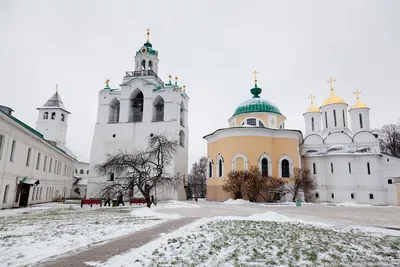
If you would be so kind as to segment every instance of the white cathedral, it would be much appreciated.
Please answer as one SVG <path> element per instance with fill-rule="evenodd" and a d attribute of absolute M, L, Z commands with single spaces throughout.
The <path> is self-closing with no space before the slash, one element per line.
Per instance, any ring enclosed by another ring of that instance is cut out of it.
<path fill-rule="evenodd" d="M 107 80 L 106 87 L 99 92 L 97 117 L 91 151 L 90 162 L 91 174 L 88 179 L 88 198 L 100 197 L 100 190 L 106 185 L 114 183 L 115 179 L 119 179 L 123 177 L 116 177 L 112 174 L 102 177 L 97 176 L 94 171 L 94 167 L 106 160 L 106 154 L 112 154 L 119 150 L 131 151 L 135 149 L 142 149 L 146 147 L 150 134 L 164 134 L 171 140 L 179 140 L 179 147 L 170 167 L 167 171 L 180 178 L 180 186 L 175 190 L 163 188 L 157 188 L 155 196 L 157 200 L 177 199 L 181 200 L 186 199 L 184 186 L 187 181 L 188 163 L 188 102 L 189 98 L 184 88 L 178 86 L 177 77 L 175 83 L 171 83 L 171 75 L 168 83 L 164 83 L 158 76 L 158 66 L 159 62 L 158 51 L 154 49 L 149 40 L 149 30 L 147 36 L 147 41 L 135 54 L 134 71 L 126 71 L 119 89 L 110 88 Z"/>

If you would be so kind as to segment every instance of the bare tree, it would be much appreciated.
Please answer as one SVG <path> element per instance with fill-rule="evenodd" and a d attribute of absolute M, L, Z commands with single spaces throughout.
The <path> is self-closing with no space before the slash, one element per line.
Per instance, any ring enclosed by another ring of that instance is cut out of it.
<path fill-rule="evenodd" d="M 147 148 L 141 150 L 137 149 L 132 152 L 119 150 L 114 154 L 107 154 L 106 161 L 95 166 L 95 170 L 97 174 L 103 176 L 112 174 L 119 179 L 105 186 L 100 190 L 99 195 L 103 196 L 109 194 L 113 194 L 117 192 L 125 192 L 130 190 L 133 192 L 134 186 L 138 189 L 146 200 L 148 208 L 151 206 L 151 202 L 150 191 L 157 186 L 176 189 L 179 184 L 179 178 L 167 172 L 167 169 L 177 151 L 177 141 L 171 141 L 164 135 L 159 135 L 151 134 L 148 140 L 148 144 Z"/>
<path fill-rule="evenodd" d="M 203 198 L 205 197 L 206 185 L 207 176 L 206 178 L 207 164 L 207 158 L 205 157 L 201 157 L 198 162 L 193 163 L 191 171 L 189 177 L 188 186 L 189 184 L 190 192 L 195 195 L 195 199 L 197 202 L 199 196 Z"/>
<path fill-rule="evenodd" d="M 304 192 L 305 201 L 308 202 L 312 200 L 314 191 L 316 189 L 317 185 L 314 177 L 311 176 L 311 173 L 309 169 L 294 168 L 294 176 L 292 180 L 293 181 L 289 183 L 289 192 L 292 193 L 292 201 L 295 201 L 297 197 L 298 197 L 300 192 Z"/>
<path fill-rule="evenodd" d="M 261 195 L 261 193 L 267 191 L 268 185 L 268 177 L 263 177 L 260 172 L 258 167 L 254 166 L 251 166 L 249 171 L 245 171 L 244 174 L 244 179 L 243 194 L 248 197 L 249 201 L 252 202 L 256 202 L 257 200 Z"/>
<path fill-rule="evenodd" d="M 243 198 L 243 194 L 244 178 L 244 171 L 233 171 L 229 172 L 223 186 L 223 190 L 230 193 L 235 200 L 237 199 L 241 199 Z"/>
<path fill-rule="evenodd" d="M 385 125 L 379 130 L 378 131 L 379 135 L 378 139 L 380 142 L 381 151 L 384 153 L 391 155 L 395 157 L 400 157 L 400 124 L 387 124 L 389 125 Z"/>

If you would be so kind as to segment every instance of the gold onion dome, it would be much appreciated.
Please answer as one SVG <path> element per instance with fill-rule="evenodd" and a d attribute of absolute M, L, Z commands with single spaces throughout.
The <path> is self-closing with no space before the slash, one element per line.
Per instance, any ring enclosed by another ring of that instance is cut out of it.
<path fill-rule="evenodd" d="M 351 107 L 352 108 L 368 108 L 368 106 L 364 103 L 360 102 L 359 95 L 361 93 L 357 88 L 355 92 L 352 93 L 356 95 L 356 102 L 357 100 L 356 104 Z"/>
<path fill-rule="evenodd" d="M 344 99 L 335 95 L 334 92 L 333 83 L 337 81 L 332 78 L 331 76 L 330 79 L 326 82 L 330 83 L 331 87 L 330 89 L 331 91 L 331 97 L 328 98 L 322 103 L 322 107 L 323 106 L 330 104 L 343 104 L 345 103 Z"/>
<path fill-rule="evenodd" d="M 314 104 L 315 95 L 314 97 L 311 93 L 309 97 L 311 103 L 310 107 L 305 111 L 308 112 L 320 112 L 320 111 Z"/>

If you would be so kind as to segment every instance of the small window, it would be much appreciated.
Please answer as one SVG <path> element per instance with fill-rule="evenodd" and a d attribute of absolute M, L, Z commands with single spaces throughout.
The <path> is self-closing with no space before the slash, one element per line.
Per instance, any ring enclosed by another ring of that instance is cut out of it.
<path fill-rule="evenodd" d="M 319 193 L 317 191 L 315 194 L 315 198 L 319 199 L 317 198 L 319 198 Z"/>
<path fill-rule="evenodd" d="M 63 114 L 61 114 L 61 121 L 63 121 L 64 123 L 65 119 L 65 115 Z"/>
<path fill-rule="evenodd" d="M 351 163 L 349 161 L 348 165 L 349 173 L 352 173 L 351 167 Z"/>
<path fill-rule="evenodd" d="M 354 199 L 355 198 L 354 193 L 351 193 L 351 199 Z"/>
<path fill-rule="evenodd" d="M 47 160 L 47 156 L 45 156 L 44 161 L 43 167 L 43 171 L 46 171 Z"/>
<path fill-rule="evenodd" d="M 262 176 L 268 176 L 268 160 L 265 158 L 263 158 L 261 162 Z"/>
<path fill-rule="evenodd" d="M 334 171 L 333 162 L 332 164 L 331 162 L 331 172 L 333 175 Z"/>
<path fill-rule="evenodd" d="M 54 111 L 51 115 L 51 119 L 54 120 L 56 116 L 56 113 Z"/>
<path fill-rule="evenodd" d="M 374 199 L 374 195 L 373 194 L 369 194 L 369 199 L 372 200 Z"/>
<path fill-rule="evenodd" d="M 345 116 L 345 112 L 346 111 L 342 110 L 343 120 L 343 126 L 346 127 L 346 121 Z"/>
<path fill-rule="evenodd" d="M 12 162 L 14 161 L 14 157 L 16 145 L 16 140 L 13 140 L 11 150 L 10 157 L 10 161 Z"/>
<path fill-rule="evenodd" d="M 29 167 L 31 155 L 31 148 L 28 148 L 27 157 L 26 162 L 26 166 Z"/>
<path fill-rule="evenodd" d="M 221 177 L 223 176 L 223 163 L 221 158 L 220 160 L 219 158 L 218 163 L 219 167 L 218 165 L 219 171 L 218 176 Z"/>
<path fill-rule="evenodd" d="M 82 168 L 80 171 L 80 174 L 84 174 L 84 170 Z"/>
<path fill-rule="evenodd" d="M 313 163 L 313 174 L 316 174 L 316 163 Z"/>
<path fill-rule="evenodd" d="M 331 196 L 332 199 L 334 199 L 334 193 L 332 193 Z"/>
<path fill-rule="evenodd" d="M 37 162 L 36 169 L 39 170 L 40 161 L 41 155 L 41 154 L 39 151 L 37 158 Z"/>
<path fill-rule="evenodd" d="M 79 170 L 75 169 L 75 173 L 78 173 L 78 171 Z"/>
<path fill-rule="evenodd" d="M 387 162 L 389 162 L 389 158 L 387 158 Z M 1 157 L 0 156 L 0 158 L 1 158 Z"/>
<path fill-rule="evenodd" d="M 256 119 L 254 118 L 248 118 L 247 121 L 247 125 L 256 126 L 257 126 L 256 121 Z"/>
<path fill-rule="evenodd" d="M 286 178 L 290 177 L 289 161 L 287 159 L 283 159 L 285 160 L 282 160 L 281 165 L 282 177 L 288 177 Z"/>
<path fill-rule="evenodd" d="M 7 203 L 8 193 L 9 189 L 9 185 L 6 185 L 5 188 L 3 198 L 3 203 Z"/>
<path fill-rule="evenodd" d="M 2 154 L 4 141 L 4 136 L 0 134 L 0 160 L 2 158 Z"/>
<path fill-rule="evenodd" d="M 311 120 L 312 131 L 315 131 L 315 126 L 314 117 L 312 117 Z"/>
<path fill-rule="evenodd" d="M 47 120 L 48 118 L 48 112 L 44 112 L 43 119 Z"/>
<path fill-rule="evenodd" d="M 333 110 L 334 124 L 335 128 L 337 125 L 337 121 L 336 114 L 336 110 Z"/>
<path fill-rule="evenodd" d="M 57 160 L 55 160 L 54 168 L 54 172 L 56 175 L 57 171 L 57 168 L 58 164 Z"/>
<path fill-rule="evenodd" d="M 111 173 L 109 179 L 109 181 L 114 181 L 114 173 Z"/>
<path fill-rule="evenodd" d="M 327 129 L 328 127 L 328 122 L 327 117 L 327 113 L 325 110 L 325 123 Z"/>
<path fill-rule="evenodd" d="M 370 163 L 368 161 L 367 166 L 367 170 L 369 176 L 371 173 L 370 167 Z"/>
<path fill-rule="evenodd" d="M 179 142 L 180 146 L 184 147 L 185 145 L 185 135 L 183 131 L 181 130 L 179 133 Z"/>
<path fill-rule="evenodd" d="M 87 169 L 86 174 L 89 174 L 89 170 L 88 171 Z"/>
<path fill-rule="evenodd" d="M 209 161 L 209 178 L 213 177 L 212 176 L 212 163 L 213 162 Z"/>
<path fill-rule="evenodd" d="M 53 162 L 52 158 L 50 158 L 49 171 L 50 173 L 52 169 L 52 160 Z"/>
<path fill-rule="evenodd" d="M 360 128 L 363 128 L 363 121 L 362 114 L 359 114 L 359 116 Z"/>
<path fill-rule="evenodd" d="M 393 184 L 393 183 L 392 179 L 388 179 L 388 184 Z"/>

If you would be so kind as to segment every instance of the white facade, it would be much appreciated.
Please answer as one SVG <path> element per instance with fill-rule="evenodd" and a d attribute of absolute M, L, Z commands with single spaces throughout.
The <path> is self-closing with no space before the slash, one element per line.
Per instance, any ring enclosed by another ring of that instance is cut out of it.
<path fill-rule="evenodd" d="M 89 168 L 89 163 L 83 162 L 77 162 L 75 165 L 73 186 L 71 192 L 71 198 L 76 198 L 85 199 L 87 195 L 87 188 L 88 178 L 90 173 Z"/>
<path fill-rule="evenodd" d="M 88 185 L 88 197 L 99 197 L 99 192 L 106 184 L 113 183 L 109 177 L 98 177 L 94 171 L 95 166 L 105 161 L 107 154 L 112 154 L 121 149 L 128 151 L 145 148 L 150 134 L 164 134 L 170 139 L 179 141 L 180 144 L 168 172 L 182 178 L 180 187 L 176 190 L 169 191 L 161 188 L 157 188 L 156 199 L 185 199 L 184 182 L 187 176 L 188 162 L 188 95 L 177 86 L 170 83 L 166 84 L 157 76 L 158 64 L 158 52 L 153 50 L 151 44 L 147 42 L 137 53 L 135 59 L 135 72 L 126 72 L 119 89 L 111 89 L 107 86 L 99 92 L 97 119 L 92 145 L 90 163 L 90 171 Z"/>
<path fill-rule="evenodd" d="M 316 177 L 317 184 L 316 197 L 317 202 L 346 202 L 363 203 L 377 205 L 400 205 L 400 184 L 394 183 L 400 175 L 400 159 L 382 154 L 380 150 L 379 141 L 370 130 L 369 117 L 369 109 L 357 99 L 357 104 L 347 111 L 348 104 L 342 103 L 331 103 L 320 107 L 321 112 L 306 112 L 304 116 L 306 125 L 306 134 L 301 149 L 303 165 L 310 170 L 312 175 Z M 312 116 L 316 119 L 314 129 L 312 130 L 311 121 Z M 348 111 L 350 114 L 351 128 L 348 123 Z M 332 100 L 340 99 L 332 94 Z M 322 123 L 322 131 L 316 125 Z M 322 120 L 318 121 L 318 115 Z"/>
<path fill-rule="evenodd" d="M 24 206 L 37 203 L 49 202 L 55 199 L 63 197 L 69 197 L 71 188 L 72 187 L 74 166 L 76 160 L 63 151 L 56 147 L 56 145 L 44 139 L 42 134 L 12 116 L 12 110 L 2 106 L 0 113 L 0 209 Z"/>

